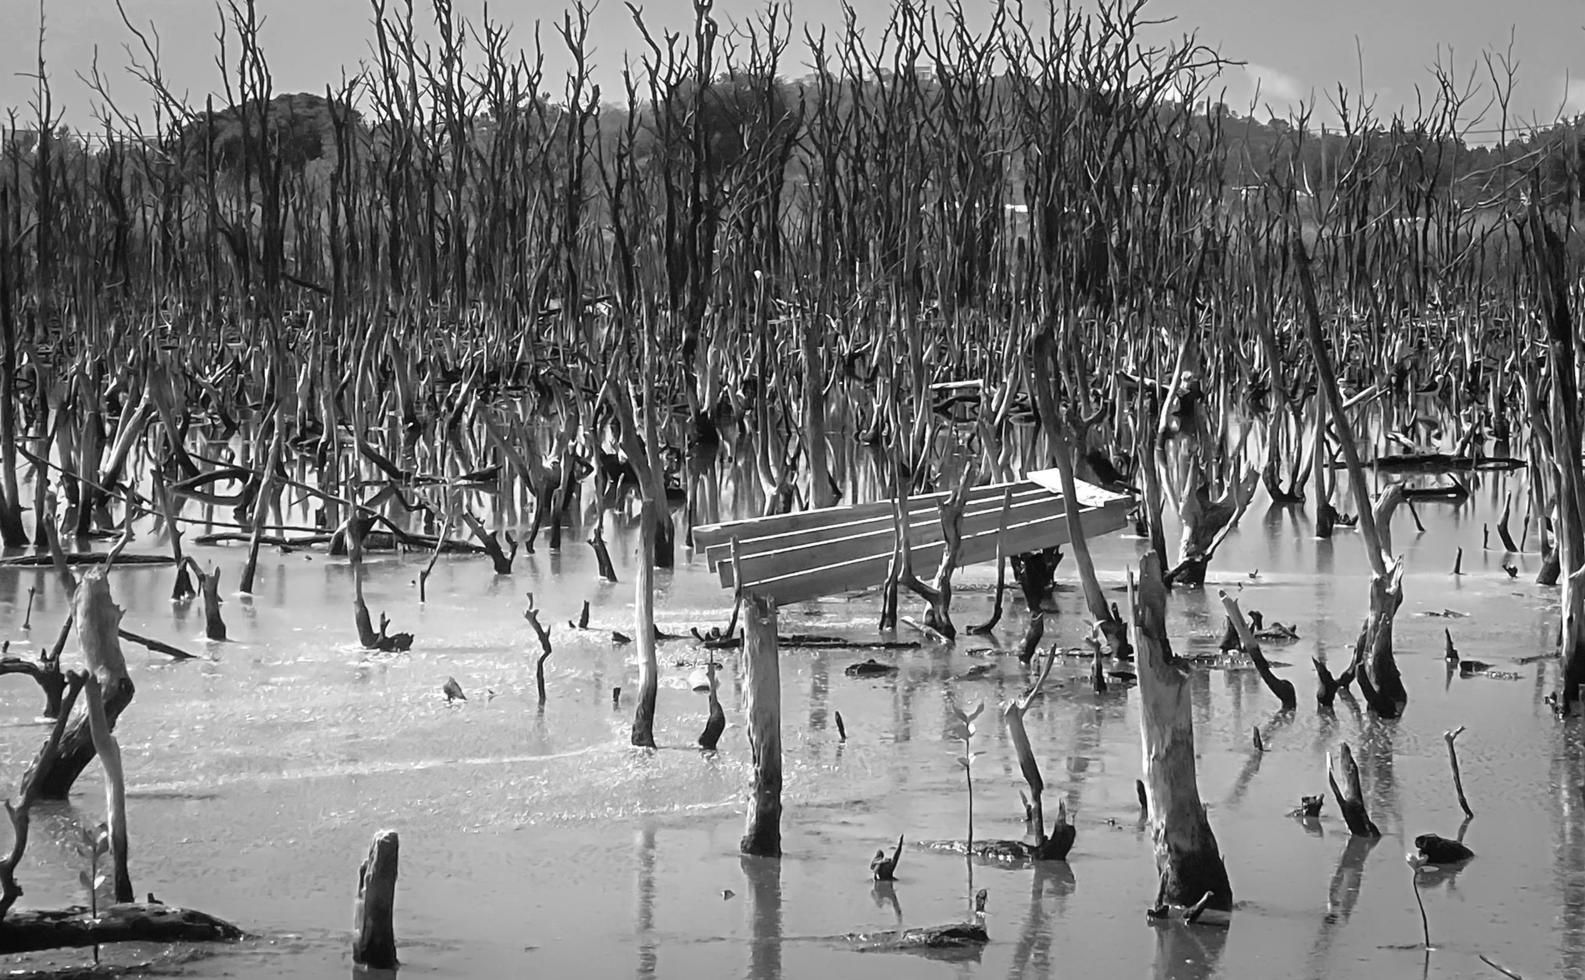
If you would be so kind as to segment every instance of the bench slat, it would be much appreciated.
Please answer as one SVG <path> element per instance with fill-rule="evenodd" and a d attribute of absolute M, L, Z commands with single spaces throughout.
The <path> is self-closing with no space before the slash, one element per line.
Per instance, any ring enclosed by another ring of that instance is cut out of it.
<path fill-rule="evenodd" d="M 878 517 L 890 519 L 891 501 L 801 511 L 770 517 L 752 518 L 697 527 L 692 531 L 695 551 L 728 544 L 734 534 L 746 539 L 805 530 Z M 1012 483 L 991 484 L 970 489 L 967 499 L 970 504 L 989 499 L 999 500 L 1009 486 L 1016 491 L 1036 484 L 1026 480 Z M 949 494 L 942 492 L 915 495 L 910 498 L 910 512 L 915 506 L 933 511 Z"/>
<path fill-rule="evenodd" d="M 754 556 L 845 540 L 870 532 L 882 531 L 887 533 L 888 548 L 893 519 L 889 506 L 885 514 L 820 527 L 739 539 L 739 561 Z M 1009 507 L 1009 521 L 1015 520 L 1020 511 L 1031 506 L 1044 506 L 1056 501 L 1060 510 L 1060 498 L 1033 484 L 1027 484 L 1024 489 L 1014 489 Z M 915 507 L 910 499 L 910 528 L 935 527 L 939 536 L 939 516 L 936 507 Z M 970 504 L 965 507 L 964 519 L 990 512 L 998 520 L 1004 499 L 999 496 Z M 725 542 L 709 546 L 704 553 L 705 562 L 712 568 L 731 561 L 731 539 Z"/>
<path fill-rule="evenodd" d="M 889 517 L 834 529 L 852 531 L 840 537 L 811 536 L 803 543 L 755 553 L 740 545 L 739 564 L 745 581 L 752 582 L 773 578 L 806 567 L 829 565 L 865 556 L 889 558 L 894 547 L 895 531 L 893 520 Z M 1007 518 L 1009 535 L 1017 528 L 1035 521 L 1065 514 L 1066 509 L 1061 499 L 1042 490 L 1036 495 L 1017 502 L 1008 508 Z M 984 506 L 973 512 L 965 512 L 960 522 L 960 533 L 966 538 L 986 533 L 995 534 L 1001 526 L 1002 508 L 998 500 L 993 506 Z M 944 536 L 938 514 L 921 512 L 910 521 L 910 541 L 917 553 L 922 546 L 943 544 Z M 729 545 L 724 560 L 716 566 L 724 587 L 733 587 L 733 573 Z"/>
<path fill-rule="evenodd" d="M 869 554 L 844 561 L 801 569 L 761 580 L 748 580 L 747 587 L 756 593 L 774 598 L 780 604 L 800 602 L 839 592 L 876 587 L 883 583 L 890 558 L 889 546 L 884 555 Z M 1031 551 L 1070 542 L 1066 514 L 1056 514 L 1008 528 L 1018 551 Z M 1127 500 L 1120 499 L 1097 507 L 1084 507 L 1080 513 L 1086 537 L 1113 532 L 1126 526 Z M 995 559 L 997 529 L 993 528 L 964 538 L 959 562 L 966 565 Z M 939 541 L 931 544 L 916 544 L 912 552 L 916 570 L 924 578 L 923 569 L 933 569 L 941 559 L 945 544 Z"/>

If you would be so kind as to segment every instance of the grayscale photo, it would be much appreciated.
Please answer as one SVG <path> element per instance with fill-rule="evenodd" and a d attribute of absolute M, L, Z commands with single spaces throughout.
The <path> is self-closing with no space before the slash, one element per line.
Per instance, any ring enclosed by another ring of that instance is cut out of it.
<path fill-rule="evenodd" d="M 1585 980 L 1585 8 L 1575 0 L 1269 0 L 72 0 L 0 0 L 0 970 L 9 980 L 627 978 L 642 980 L 1102 980 Z"/>

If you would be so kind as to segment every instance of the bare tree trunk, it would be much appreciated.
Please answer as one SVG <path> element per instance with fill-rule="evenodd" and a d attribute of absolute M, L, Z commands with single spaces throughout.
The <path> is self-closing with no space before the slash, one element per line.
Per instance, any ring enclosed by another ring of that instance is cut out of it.
<path fill-rule="evenodd" d="M 1568 298 L 1568 285 L 1564 269 L 1565 250 L 1555 234 L 1542 220 L 1538 205 L 1532 200 L 1530 220 L 1547 327 L 1551 376 L 1552 459 L 1558 475 L 1558 527 L 1556 551 L 1560 566 L 1562 623 L 1560 652 L 1563 658 L 1561 688 L 1555 697 L 1559 713 L 1572 714 L 1585 684 L 1585 496 L 1585 476 L 1581 470 L 1576 340 Z"/>
<path fill-rule="evenodd" d="M 1080 512 L 1069 427 L 1064 419 L 1055 389 L 1056 350 L 1054 341 L 1048 333 L 1035 339 L 1031 364 L 1031 388 L 1034 393 L 1040 420 L 1055 458 L 1065 502 L 1070 545 L 1089 611 L 1106 639 L 1113 655 L 1126 655 L 1130 648 L 1125 626 L 1106 601 L 1097 577 L 1084 533 Z"/>
<path fill-rule="evenodd" d="M 1402 562 L 1391 558 L 1390 517 L 1402 495 L 1401 488 L 1394 487 L 1382 498 L 1379 516 L 1371 507 L 1367 480 L 1352 428 L 1347 419 L 1317 303 L 1309 262 L 1301 239 L 1295 238 L 1293 248 L 1300 283 L 1308 337 L 1316 363 L 1318 386 L 1336 427 L 1358 511 L 1358 527 L 1372 571 L 1369 614 L 1357 650 L 1368 658 L 1369 677 L 1363 665 L 1355 676 L 1381 696 L 1373 699 L 1367 689 L 1367 700 L 1373 710 L 1388 717 L 1397 717 L 1408 702 L 1394 658 L 1392 643 L 1393 618 L 1402 601 Z"/>
<path fill-rule="evenodd" d="M 745 632 L 743 664 L 748 739 L 751 749 L 754 773 L 746 829 L 740 845 L 742 852 L 750 855 L 776 857 L 781 855 L 781 814 L 782 764 L 780 718 L 781 704 L 777 636 L 777 613 L 774 600 L 746 592 L 743 597 Z"/>
<path fill-rule="evenodd" d="M 806 451 L 811 473 L 811 503 L 816 508 L 831 507 L 837 502 L 830 474 L 826 430 L 824 374 L 821 348 L 813 319 L 809 319 L 802 325 L 801 348 L 804 370 L 803 399 Z"/>
<path fill-rule="evenodd" d="M 1151 551 L 1141 562 L 1138 600 L 1134 613 L 1134 642 L 1137 649 L 1145 789 L 1160 882 L 1157 905 L 1193 907 L 1210 897 L 1204 908 L 1231 913 L 1233 896 L 1229 879 L 1197 785 L 1192 708 L 1188 682 L 1189 670 L 1173 653 L 1165 631 L 1166 590 L 1160 556 Z"/>
<path fill-rule="evenodd" d="M 654 617 L 654 566 L 657 525 L 651 516 L 656 504 L 646 496 L 643 502 L 640 533 L 641 545 L 637 573 L 635 577 L 635 628 L 641 663 L 639 693 L 631 734 L 631 744 L 642 747 L 655 748 L 653 729 L 658 689 L 658 666 Z"/>

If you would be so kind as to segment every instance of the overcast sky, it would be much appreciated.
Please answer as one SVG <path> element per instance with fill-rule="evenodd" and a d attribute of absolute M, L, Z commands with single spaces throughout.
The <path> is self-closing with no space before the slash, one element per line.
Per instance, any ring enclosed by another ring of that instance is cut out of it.
<path fill-rule="evenodd" d="M 1361 80 L 1383 115 L 1416 102 L 1416 87 L 1429 92 L 1433 62 L 1451 64 L 1463 80 L 1476 68 L 1484 81 L 1483 52 L 1512 50 L 1520 66 L 1511 111 L 1521 122 L 1550 121 L 1559 113 L 1585 113 L 1585 1 L 1571 0 L 1151 0 L 1147 14 L 1176 20 L 1156 33 L 1161 38 L 1191 30 L 1226 57 L 1247 63 L 1224 73 L 1227 102 L 1236 108 L 1247 106 L 1259 81 L 1263 106 L 1284 115 L 1294 103 L 1322 98 L 1341 82 L 1358 92 Z M 277 92 L 322 90 L 368 55 L 370 5 L 362 0 L 256 0 L 266 20 L 264 40 Z M 101 67 L 128 104 L 147 105 L 134 80 L 124 74 L 126 32 L 111 0 L 43 0 L 47 32 L 46 53 L 57 101 L 67 108 L 69 126 L 91 126 L 93 97 L 76 75 L 88 72 L 97 45 Z M 174 87 L 199 101 L 218 87 L 214 36 L 219 18 L 212 0 L 122 0 L 129 14 L 139 25 L 153 21 L 162 37 L 162 64 Z M 31 101 L 39 0 L 0 0 L 0 106 L 24 108 Z M 637 49 L 638 36 L 619 0 L 602 0 L 593 17 L 600 78 L 612 92 L 624 49 Z M 519 42 L 530 43 L 536 18 L 544 19 L 547 48 L 557 42 L 549 28 L 563 6 L 555 0 L 497 0 L 489 6 L 494 17 L 514 23 Z M 840 0 L 793 0 L 794 20 L 812 25 L 841 26 Z M 642 5 L 653 24 L 676 29 L 688 25 L 691 0 L 648 0 Z M 886 19 L 890 3 L 854 0 L 862 26 L 874 30 Z M 723 22 L 746 15 L 763 4 L 716 0 L 717 15 Z M 482 0 L 456 0 L 458 9 L 473 17 L 483 8 Z M 1494 109 L 1476 137 L 1485 142 L 1500 121 Z M 988 2 L 966 0 L 966 8 L 983 24 Z M 787 75 L 803 74 L 802 56 Z"/>

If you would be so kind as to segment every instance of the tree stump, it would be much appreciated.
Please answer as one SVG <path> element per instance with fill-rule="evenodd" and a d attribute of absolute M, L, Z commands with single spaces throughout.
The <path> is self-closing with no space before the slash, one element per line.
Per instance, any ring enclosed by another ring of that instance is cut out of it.
<path fill-rule="evenodd" d="M 1230 914 L 1233 896 L 1230 882 L 1198 790 L 1188 669 L 1173 653 L 1165 631 L 1166 592 L 1160 555 L 1152 551 L 1142 559 L 1138 599 L 1134 613 L 1143 754 L 1148 811 L 1160 880 L 1157 904 L 1187 908 L 1196 906 L 1210 894 L 1204 908 Z"/>
<path fill-rule="evenodd" d="M 398 965 L 393 921 L 395 892 L 398 869 L 399 839 L 395 830 L 382 830 L 375 835 L 368 856 L 360 867 L 358 891 L 354 909 L 354 936 L 352 954 L 355 963 L 379 969 L 393 969 Z"/>

